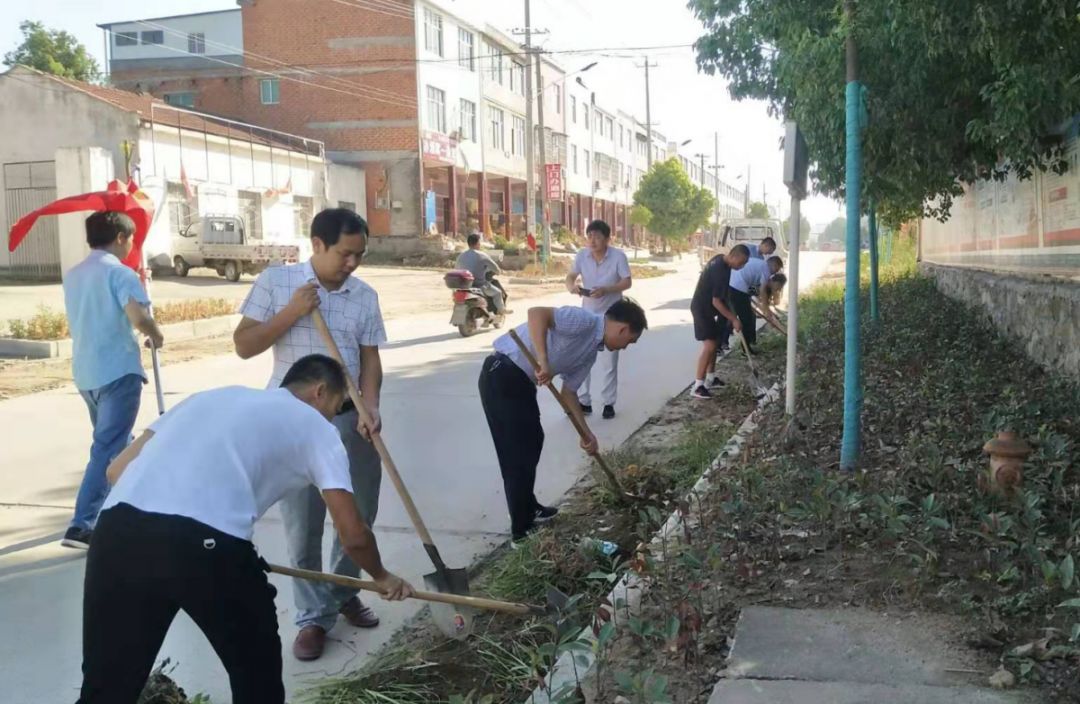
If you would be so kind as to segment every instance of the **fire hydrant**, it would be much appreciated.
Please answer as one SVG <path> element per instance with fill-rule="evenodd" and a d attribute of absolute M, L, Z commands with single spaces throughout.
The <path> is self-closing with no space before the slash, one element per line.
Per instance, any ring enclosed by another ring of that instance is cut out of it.
<path fill-rule="evenodd" d="M 988 473 L 979 475 L 978 483 L 981 490 L 998 495 L 1011 496 L 1016 493 L 1022 483 L 1023 475 L 1023 463 L 1032 452 L 1032 448 L 1012 430 L 1002 430 L 984 445 L 983 450 L 990 458 Z"/>

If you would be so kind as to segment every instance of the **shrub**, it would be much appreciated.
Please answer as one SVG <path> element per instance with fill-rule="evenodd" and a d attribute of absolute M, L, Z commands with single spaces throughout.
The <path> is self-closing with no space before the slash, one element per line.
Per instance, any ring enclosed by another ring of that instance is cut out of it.
<path fill-rule="evenodd" d="M 41 305 L 35 315 L 26 320 L 16 319 L 7 321 L 8 330 L 12 338 L 43 341 L 64 339 L 71 336 L 66 314 Z M 154 317 L 159 324 L 165 324 L 198 320 L 232 314 L 236 312 L 237 304 L 226 299 L 198 299 L 170 302 L 154 308 Z"/>

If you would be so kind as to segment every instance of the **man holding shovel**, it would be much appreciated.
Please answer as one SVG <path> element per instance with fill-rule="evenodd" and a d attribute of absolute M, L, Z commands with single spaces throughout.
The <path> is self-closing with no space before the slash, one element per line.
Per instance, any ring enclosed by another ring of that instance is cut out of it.
<path fill-rule="evenodd" d="M 350 475 L 350 461 L 333 422 L 345 396 L 345 372 L 337 362 L 320 354 L 300 358 L 285 373 L 280 389 L 261 390 L 232 386 L 195 394 L 158 419 L 108 467 L 108 479 L 115 485 L 103 508 L 86 565 L 83 617 L 83 681 L 79 704 L 135 704 L 172 621 L 180 609 L 187 613 L 209 640 L 229 674 L 233 704 L 283 704 L 282 661 L 273 588 L 266 578 L 268 568 L 251 543 L 254 522 L 280 498 L 311 486 L 330 513 L 344 552 L 371 575 L 384 598 L 396 600 L 412 596 L 412 586 L 384 569 L 374 535 L 358 513 Z"/>
<path fill-rule="evenodd" d="M 742 332 L 742 323 L 732 310 L 729 300 L 729 292 L 732 273 L 744 267 L 750 255 L 747 246 L 740 244 L 733 247 L 728 253 L 716 255 L 706 265 L 701 273 L 691 301 L 691 310 L 694 326 L 695 338 L 702 343 L 702 350 L 697 363 L 695 379 L 691 391 L 691 397 L 699 399 L 709 399 L 713 397 L 710 388 L 723 385 L 715 376 L 716 353 L 725 331 L 726 324 L 730 323 L 736 332 Z"/>
<path fill-rule="evenodd" d="M 530 308 L 527 321 L 514 331 L 540 365 L 537 371 L 508 333 L 494 341 L 494 353 L 485 360 L 479 378 L 479 393 L 495 446 L 511 521 L 511 535 L 515 544 L 523 540 L 537 525 L 554 519 L 559 510 L 539 504 L 534 493 L 536 470 L 543 449 L 544 436 L 537 399 L 537 386 L 546 384 L 556 376 L 562 376 L 562 396 L 569 411 L 584 430 L 581 446 L 590 456 L 598 451 L 598 440 L 588 429 L 576 393 L 591 369 L 599 350 L 622 350 L 638 340 L 648 324 L 643 309 L 634 301 L 622 298 L 601 315 L 575 306 Z"/>
<path fill-rule="evenodd" d="M 240 309 L 243 318 L 233 334 L 237 354 L 245 360 L 273 348 L 274 368 L 268 387 L 278 387 L 291 364 L 307 354 L 329 354 L 310 314 L 319 308 L 343 357 L 347 373 L 357 382 L 367 413 L 363 422 L 352 402 L 348 400 L 332 420 L 346 449 L 357 510 L 370 528 L 374 524 L 378 506 L 382 464 L 369 436 L 382 430 L 379 409 L 382 369 L 378 346 L 387 341 L 376 291 L 353 275 L 367 248 L 368 224 L 350 209 L 327 209 L 314 216 L 311 227 L 312 257 L 305 263 L 270 268 L 260 274 Z M 318 659 L 324 650 L 327 632 L 334 626 L 340 613 L 353 627 L 372 628 L 379 624 L 378 616 L 347 587 L 294 579 L 293 587 L 298 631 L 292 654 L 300 660 Z M 307 486 L 285 497 L 281 505 L 289 554 L 294 567 L 322 571 L 322 539 L 326 508 L 316 488 Z M 358 568 L 335 536 L 328 571 L 351 577 L 358 577 Z"/>

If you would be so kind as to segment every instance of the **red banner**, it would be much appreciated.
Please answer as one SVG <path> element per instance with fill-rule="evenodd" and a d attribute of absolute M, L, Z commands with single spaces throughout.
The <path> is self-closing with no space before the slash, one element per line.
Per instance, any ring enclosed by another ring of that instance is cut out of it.
<path fill-rule="evenodd" d="M 563 188 L 561 166 L 560 164 L 545 164 L 545 172 L 546 198 L 550 200 L 561 200 L 563 196 Z"/>

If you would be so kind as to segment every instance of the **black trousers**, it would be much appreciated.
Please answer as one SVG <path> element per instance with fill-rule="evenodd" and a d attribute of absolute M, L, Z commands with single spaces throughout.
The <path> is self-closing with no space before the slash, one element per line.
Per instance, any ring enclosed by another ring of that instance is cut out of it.
<path fill-rule="evenodd" d="M 275 589 L 268 582 L 263 563 L 252 544 L 185 517 L 144 512 L 124 503 L 101 512 L 87 558 L 83 612 L 83 681 L 79 704 L 135 704 L 146 682 L 164 638 L 179 609 L 185 611 L 204 633 L 229 674 L 233 704 L 284 704 L 281 649 L 274 603 Z M 199 683 L 181 683 L 197 691 Z"/>
<path fill-rule="evenodd" d="M 730 300 L 734 310 L 733 311 L 741 322 L 743 329 L 743 335 L 748 345 L 752 345 L 756 344 L 757 323 L 756 316 L 752 308 L 750 294 L 742 292 L 732 288 L 730 291 Z"/>
<path fill-rule="evenodd" d="M 494 354 L 485 359 L 479 379 L 479 394 L 496 449 L 511 521 L 512 535 L 519 537 L 532 527 L 539 504 L 534 493 L 536 470 L 542 452 L 544 437 L 537 400 L 537 387 L 511 359 L 501 354 Z"/>

